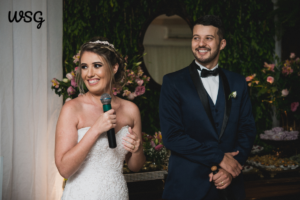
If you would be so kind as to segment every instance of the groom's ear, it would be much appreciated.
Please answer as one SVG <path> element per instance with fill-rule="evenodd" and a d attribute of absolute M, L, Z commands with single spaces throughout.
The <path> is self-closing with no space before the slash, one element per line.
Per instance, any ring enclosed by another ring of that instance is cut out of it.
<path fill-rule="evenodd" d="M 222 39 L 220 42 L 220 50 L 222 50 L 226 47 L 226 43 L 227 44 L 225 39 Z"/>

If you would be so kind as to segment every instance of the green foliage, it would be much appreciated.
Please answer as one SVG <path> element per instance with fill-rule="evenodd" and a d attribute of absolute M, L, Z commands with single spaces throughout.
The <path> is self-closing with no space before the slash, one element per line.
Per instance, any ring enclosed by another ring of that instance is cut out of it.
<path fill-rule="evenodd" d="M 271 60 L 274 53 L 274 23 L 272 18 L 268 18 L 268 14 L 274 9 L 271 0 L 248 0 L 238 1 L 234 0 L 220 1 L 182 0 L 178 0 L 184 4 L 187 12 L 192 20 L 196 20 L 199 17 L 206 14 L 214 14 L 221 17 L 225 26 L 227 45 L 220 55 L 220 65 L 225 68 L 239 73 L 245 75 L 252 74 L 263 67 L 263 63 Z M 138 38 L 140 31 L 146 20 L 156 12 L 162 0 L 90 0 L 83 1 L 77 0 L 64 0 L 64 5 L 63 18 L 64 22 L 63 33 L 63 56 L 64 62 L 72 63 L 72 56 L 76 54 L 82 44 L 94 36 L 101 36 L 108 37 L 124 56 L 126 55 L 130 58 L 137 55 Z M 136 102 L 140 109 L 143 123 L 143 131 L 149 134 L 154 134 L 154 132 L 160 130 L 158 111 L 158 103 L 160 91 L 150 90 L 145 92 L 146 99 L 138 99 Z M 253 111 L 259 132 L 271 127 L 270 109 L 263 106 L 258 99 L 252 99 Z M 66 64 L 65 71 L 71 71 Z"/>

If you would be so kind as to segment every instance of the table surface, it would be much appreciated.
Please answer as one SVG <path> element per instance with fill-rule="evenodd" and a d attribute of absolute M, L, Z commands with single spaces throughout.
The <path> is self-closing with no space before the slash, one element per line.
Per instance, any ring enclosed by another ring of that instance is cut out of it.
<path fill-rule="evenodd" d="M 165 175 L 169 173 L 168 172 L 163 170 L 159 171 L 152 171 L 148 172 L 132 173 L 124 174 L 124 175 L 126 182 L 135 182 L 144 181 L 157 180 L 161 179 L 161 180 L 165 179 Z"/>

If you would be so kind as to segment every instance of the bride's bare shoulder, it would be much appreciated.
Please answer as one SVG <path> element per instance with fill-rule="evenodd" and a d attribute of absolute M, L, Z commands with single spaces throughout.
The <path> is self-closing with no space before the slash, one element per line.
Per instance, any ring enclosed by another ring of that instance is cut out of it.
<path fill-rule="evenodd" d="M 61 110 L 61 113 L 65 113 L 69 115 L 74 115 L 72 116 L 79 114 L 82 110 L 85 103 L 85 98 L 84 96 L 80 96 L 76 98 L 68 101 L 64 103 L 64 104 Z"/>
<path fill-rule="evenodd" d="M 128 100 L 123 99 L 119 98 L 121 102 L 121 105 L 122 109 L 126 115 L 130 116 L 134 118 L 137 116 L 139 117 L 140 116 L 140 112 L 138 106 L 134 103 Z"/>

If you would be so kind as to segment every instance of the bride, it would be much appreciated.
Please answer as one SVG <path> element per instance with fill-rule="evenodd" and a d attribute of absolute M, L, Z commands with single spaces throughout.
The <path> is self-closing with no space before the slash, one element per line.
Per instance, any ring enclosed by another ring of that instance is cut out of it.
<path fill-rule="evenodd" d="M 64 200 L 82 200 L 86 199 L 91 200 L 129 200 L 128 191 L 126 182 L 122 173 L 124 160 L 126 161 L 130 170 L 135 172 L 139 171 L 145 161 L 141 141 L 141 122 L 139 109 L 134 103 L 117 97 L 112 94 L 112 86 L 119 83 L 123 79 L 125 74 L 124 67 L 124 62 L 121 56 L 107 40 L 102 38 L 95 38 L 81 46 L 80 61 L 80 65 L 76 72 L 77 84 L 82 94 L 84 85 L 89 89 L 87 93 L 65 103 L 62 109 L 57 123 L 55 147 L 55 161 L 59 172 L 63 177 L 68 179 L 62 198 Z M 109 93 L 112 97 L 111 103 L 112 109 L 104 113 L 100 98 L 103 93 Z M 114 127 L 116 135 L 117 147 L 113 149 L 109 148 L 106 132 Z"/>

